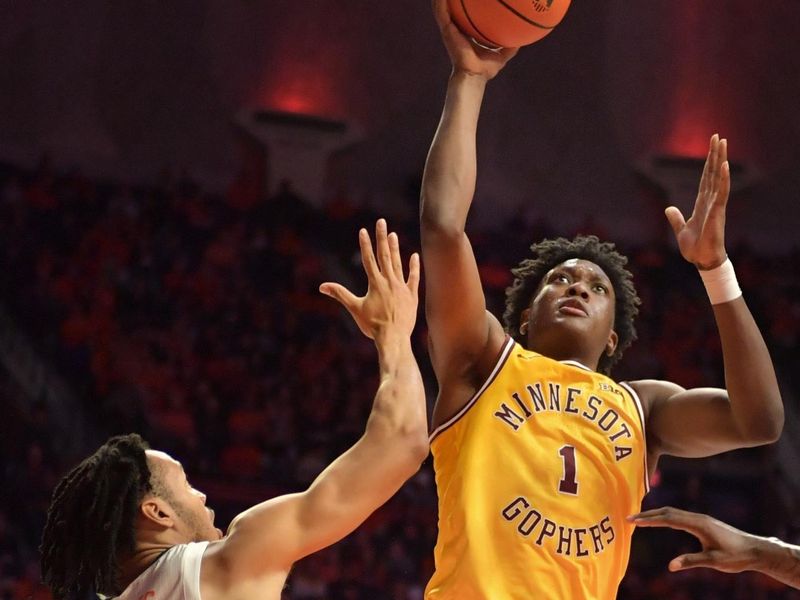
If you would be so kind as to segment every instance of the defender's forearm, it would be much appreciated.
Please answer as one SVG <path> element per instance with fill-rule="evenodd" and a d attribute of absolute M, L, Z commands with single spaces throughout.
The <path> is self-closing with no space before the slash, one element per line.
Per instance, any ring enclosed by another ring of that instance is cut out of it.
<path fill-rule="evenodd" d="M 424 387 L 419 369 L 412 350 L 409 337 L 399 339 L 385 339 L 377 342 L 381 381 L 373 403 L 373 407 L 366 428 L 366 436 L 373 439 L 378 443 L 395 443 L 399 441 L 409 444 L 413 454 L 427 455 L 427 413 Z"/>

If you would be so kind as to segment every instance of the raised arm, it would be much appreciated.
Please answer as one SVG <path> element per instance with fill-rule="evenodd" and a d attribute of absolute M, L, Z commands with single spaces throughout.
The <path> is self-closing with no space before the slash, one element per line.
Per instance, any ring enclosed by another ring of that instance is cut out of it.
<path fill-rule="evenodd" d="M 498 352 L 504 337 L 502 328 L 496 319 L 487 314 L 482 286 L 470 243 L 465 233 L 465 223 L 475 190 L 476 172 L 476 135 L 478 119 L 486 83 L 497 74 L 517 50 L 509 49 L 493 52 L 478 48 L 467 39 L 450 19 L 446 0 L 434 0 L 434 13 L 453 66 L 441 119 L 428 155 L 422 183 L 421 202 L 421 228 L 422 252 L 426 277 L 426 315 L 430 333 L 432 359 L 440 385 L 451 377 L 453 371 L 468 369 L 487 352 L 493 356 Z"/>
<path fill-rule="evenodd" d="M 698 538 L 702 545 L 702 552 L 681 555 L 672 560 L 668 567 L 671 572 L 700 567 L 709 568 L 728 573 L 736 573 L 746 571 L 758 571 L 796 589 L 800 589 L 800 547 L 784 543 L 776 538 L 764 538 L 745 533 L 707 515 L 688 512 L 670 507 L 666 507 L 639 513 L 628 518 L 636 525 L 642 527 L 666 527 L 686 531 Z"/>
<path fill-rule="evenodd" d="M 388 235 L 385 220 L 377 223 L 377 262 L 366 229 L 359 232 L 362 261 L 369 280 L 369 288 L 365 297 L 357 297 L 338 284 L 324 283 L 319 290 L 343 303 L 363 332 L 375 341 L 379 356 L 380 382 L 364 434 L 359 441 L 322 472 L 306 491 L 269 500 L 242 513 L 232 522 L 227 537 L 209 554 L 216 566 L 224 565 L 218 577 L 232 582 L 253 581 L 277 572 L 285 573 L 293 562 L 339 540 L 351 532 L 397 491 L 406 480 L 416 472 L 428 453 L 426 407 L 422 379 L 411 348 L 410 337 L 416 320 L 419 259 L 417 255 L 411 256 L 408 280 L 404 280 L 403 269 L 396 234 Z"/>
<path fill-rule="evenodd" d="M 634 384 L 642 397 L 649 400 L 648 432 L 653 451 L 687 457 L 706 456 L 733 449 L 774 442 L 780 436 L 784 418 L 782 401 L 771 359 L 764 340 L 738 288 L 732 266 L 727 259 L 724 243 L 725 212 L 730 188 L 730 175 L 727 157 L 727 141 L 715 135 L 711 138 L 709 151 L 693 213 L 687 222 L 677 208 L 669 207 L 665 213 L 675 233 L 682 256 L 698 268 L 706 283 L 720 337 L 723 355 L 726 390 L 707 388 L 686 390 L 674 384 L 656 381 L 641 381 Z"/>

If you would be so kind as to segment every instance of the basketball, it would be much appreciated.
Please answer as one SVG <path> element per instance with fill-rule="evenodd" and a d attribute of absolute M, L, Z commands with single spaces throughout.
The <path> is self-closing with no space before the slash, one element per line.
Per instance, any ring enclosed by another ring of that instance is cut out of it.
<path fill-rule="evenodd" d="M 569 8 L 571 0 L 448 0 L 451 17 L 463 33 L 482 46 L 494 49 L 505 47 L 518 47 L 534 43 L 549 34 L 561 21 Z"/>

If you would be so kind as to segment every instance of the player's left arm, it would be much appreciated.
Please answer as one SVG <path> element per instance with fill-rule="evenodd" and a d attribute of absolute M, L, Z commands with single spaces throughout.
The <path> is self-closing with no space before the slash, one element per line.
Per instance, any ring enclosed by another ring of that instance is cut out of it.
<path fill-rule="evenodd" d="M 667 208 L 666 215 L 674 231 L 682 256 L 697 267 L 705 277 L 722 346 L 726 389 L 700 388 L 687 390 L 669 382 L 657 381 L 640 381 L 632 384 L 648 407 L 647 424 L 651 452 L 689 457 L 706 456 L 738 448 L 771 443 L 777 440 L 782 430 L 784 419 L 783 405 L 771 358 L 763 337 L 738 288 L 724 246 L 725 213 L 730 189 L 730 173 L 727 158 L 727 141 L 715 134 L 712 138 L 692 216 L 687 221 L 676 207 Z M 717 278 L 716 282 L 709 283 L 709 278 Z"/>

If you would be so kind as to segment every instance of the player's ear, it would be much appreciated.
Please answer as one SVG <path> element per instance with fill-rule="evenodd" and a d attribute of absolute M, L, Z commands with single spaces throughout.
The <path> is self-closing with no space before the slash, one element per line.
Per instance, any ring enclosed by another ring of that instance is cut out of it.
<path fill-rule="evenodd" d="M 613 330 L 611 330 L 606 345 L 605 352 L 607 356 L 612 356 L 616 350 L 618 343 L 618 337 L 617 333 Z"/>
<path fill-rule="evenodd" d="M 174 513 L 171 506 L 162 498 L 152 495 L 148 495 L 141 503 L 139 511 L 146 522 L 152 525 L 163 528 L 168 529 L 175 525 L 175 520 Z"/>
<path fill-rule="evenodd" d="M 527 335 L 529 324 L 530 308 L 526 308 L 521 312 L 519 326 L 519 333 L 522 335 Z"/>

